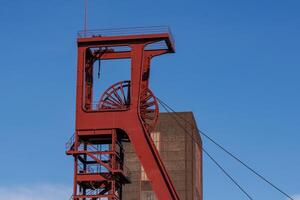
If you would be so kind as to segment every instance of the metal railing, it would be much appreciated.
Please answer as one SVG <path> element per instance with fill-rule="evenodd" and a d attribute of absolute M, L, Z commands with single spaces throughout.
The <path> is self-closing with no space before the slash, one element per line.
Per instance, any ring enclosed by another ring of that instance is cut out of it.
<path fill-rule="evenodd" d="M 71 148 L 74 144 L 75 138 L 75 134 L 73 134 L 67 142 L 66 141 L 65 147 L 67 151 L 71 149 Z"/>
<path fill-rule="evenodd" d="M 148 27 L 136 27 L 128 28 L 108 29 L 100 29 L 94 30 L 80 31 L 78 32 L 78 36 L 79 38 L 90 37 L 97 37 L 102 36 L 100 37 L 107 36 L 117 36 L 136 35 L 143 35 L 152 34 L 169 33 L 171 36 L 171 32 L 169 27 L 167 26 L 152 26 Z"/>
<path fill-rule="evenodd" d="M 87 169 L 84 169 L 84 166 L 81 162 L 79 165 L 78 163 L 78 169 L 80 174 L 82 170 L 82 173 L 86 173 L 84 174 L 88 173 L 92 174 L 93 173 L 98 173 L 94 171 L 96 170 L 93 170 L 90 166 L 86 165 L 85 168 Z"/>
<path fill-rule="evenodd" d="M 125 28 L 111 29 L 107 29 L 89 30 L 85 31 L 83 30 L 78 32 L 78 38 L 101 37 L 118 36 L 140 35 L 159 34 L 167 33 L 168 34 L 173 45 L 174 46 L 175 46 L 175 42 L 170 28 L 167 26 L 151 26 L 149 27 L 139 27 Z M 163 43 L 161 43 L 156 44 L 162 48 Z"/>

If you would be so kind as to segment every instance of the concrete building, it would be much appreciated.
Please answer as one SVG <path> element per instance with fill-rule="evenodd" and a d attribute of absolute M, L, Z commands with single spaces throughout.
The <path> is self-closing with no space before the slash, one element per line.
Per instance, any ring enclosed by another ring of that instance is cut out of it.
<path fill-rule="evenodd" d="M 202 200 L 202 153 L 201 149 L 202 142 L 197 130 L 197 126 L 192 112 L 178 112 L 177 114 L 185 120 L 177 118 L 178 121 L 175 120 L 176 115 L 169 113 L 160 113 L 159 116 L 158 123 L 155 130 L 150 134 L 158 150 L 163 161 L 179 195 L 182 200 Z M 146 174 L 143 169 L 135 153 L 134 149 L 130 143 L 126 143 L 125 146 L 125 164 L 128 169 L 131 182 L 123 187 L 123 200 L 156 200 L 156 198 Z"/>

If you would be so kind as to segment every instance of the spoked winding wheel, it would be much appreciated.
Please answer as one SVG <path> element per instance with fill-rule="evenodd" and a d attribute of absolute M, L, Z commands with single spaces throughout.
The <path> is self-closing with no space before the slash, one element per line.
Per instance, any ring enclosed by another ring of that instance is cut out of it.
<path fill-rule="evenodd" d="M 157 101 L 155 97 L 150 89 L 147 89 L 143 91 L 140 98 L 140 115 L 144 125 L 146 129 L 150 132 L 154 129 L 158 118 L 159 109 Z"/>
<path fill-rule="evenodd" d="M 98 105 L 98 109 L 125 109 L 129 107 L 130 103 L 130 81 L 122 81 L 113 85 L 106 90 L 101 97 Z M 151 90 L 147 88 L 147 89 L 142 92 L 140 99 L 140 114 L 143 124 L 149 133 L 150 132 L 154 129 L 158 118 L 159 109 L 157 101 Z"/>
<path fill-rule="evenodd" d="M 121 81 L 109 87 L 103 94 L 100 99 L 98 106 L 99 109 L 125 109 L 129 107 L 130 101 L 130 81 Z"/>

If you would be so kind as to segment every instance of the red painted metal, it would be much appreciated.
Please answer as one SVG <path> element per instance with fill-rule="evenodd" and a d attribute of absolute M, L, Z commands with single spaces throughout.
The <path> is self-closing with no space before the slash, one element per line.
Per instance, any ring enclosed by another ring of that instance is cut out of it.
<path fill-rule="evenodd" d="M 132 143 L 159 200 L 179 200 L 179 197 L 161 159 L 157 150 L 150 136 L 150 132 L 154 127 L 157 119 L 158 109 L 156 98 L 148 87 L 149 85 L 150 62 L 153 57 L 168 53 L 175 52 L 172 37 L 167 29 L 158 29 L 157 27 L 153 29 L 146 29 L 149 33 L 137 33 L 142 29 L 134 30 L 134 33 L 124 34 L 119 31 L 115 31 L 110 35 L 106 31 L 89 34 L 85 32 L 86 37 L 78 38 L 77 100 L 76 101 L 76 130 L 74 138 L 68 145 L 67 154 L 74 156 L 74 190 L 73 199 L 77 200 L 86 199 L 97 200 L 105 197 L 109 199 L 122 199 L 122 185 L 130 182 L 127 177 L 123 163 L 123 150 L 122 143 L 128 141 Z M 93 64 L 96 60 L 123 59 L 128 57 L 131 61 L 131 80 L 118 82 L 105 91 L 95 107 L 93 105 Z M 118 47 L 127 47 L 127 50 L 118 50 Z"/>

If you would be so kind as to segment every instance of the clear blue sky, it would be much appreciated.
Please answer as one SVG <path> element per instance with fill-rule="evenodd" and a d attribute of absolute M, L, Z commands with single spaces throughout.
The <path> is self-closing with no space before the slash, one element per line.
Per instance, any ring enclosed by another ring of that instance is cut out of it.
<path fill-rule="evenodd" d="M 140 0 L 110 1 L 90 0 L 89 25 L 90 29 L 162 25 L 170 25 L 176 40 L 177 53 L 160 57 L 153 62 L 151 86 L 156 95 L 170 104 L 178 111 L 194 111 L 200 128 L 232 151 L 291 195 L 300 194 L 300 144 L 300 92 L 300 55 L 300 2 L 296 0 L 283 1 L 273 0 L 235 1 L 211 0 L 161 1 L 157 0 L 147 1 Z M 0 152 L 1 165 L 0 170 L 0 190 L 14 192 L 13 188 L 60 185 L 68 187 L 72 185 L 72 159 L 64 155 L 64 144 L 74 131 L 76 57 L 76 32 L 82 28 L 83 20 L 83 0 L 24 1 L 18 0 L 1 0 L 0 13 L 1 70 L 0 77 Z M 255 199 L 274 200 L 285 200 L 286 198 L 262 183 L 204 140 L 205 147 L 245 186 Z M 205 200 L 217 200 L 222 199 L 239 200 L 246 199 L 205 156 L 204 161 L 204 192 Z"/>

